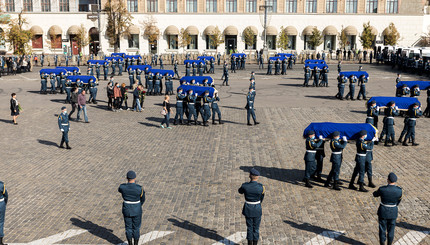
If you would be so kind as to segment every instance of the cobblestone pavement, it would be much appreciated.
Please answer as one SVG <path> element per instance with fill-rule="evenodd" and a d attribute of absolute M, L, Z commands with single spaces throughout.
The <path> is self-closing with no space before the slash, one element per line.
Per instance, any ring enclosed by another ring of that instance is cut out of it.
<path fill-rule="evenodd" d="M 224 125 L 196 126 L 176 126 L 171 130 L 159 128 L 162 97 L 146 97 L 144 113 L 122 111 L 117 113 L 106 110 L 105 80 L 101 82 L 98 96 L 101 102 L 88 108 L 89 124 L 72 122 L 69 136 L 73 149 L 69 151 L 57 148 L 61 137 L 57 124 L 56 116 L 63 105 L 64 95 L 38 95 L 40 81 L 36 72 L 0 78 L 0 128 L 1 180 L 5 182 L 10 195 L 5 224 L 6 242 L 11 243 L 26 243 L 52 236 L 50 240 L 39 240 L 40 244 L 118 244 L 125 240 L 121 210 L 121 199 L 117 189 L 119 184 L 125 181 L 125 173 L 132 168 L 138 173 L 137 181 L 144 186 L 147 196 L 143 209 L 142 234 L 147 234 L 148 244 L 212 244 L 222 240 L 226 244 L 231 241 L 244 243 L 243 234 L 246 230 L 245 221 L 241 213 L 244 198 L 236 192 L 238 187 L 249 178 L 247 172 L 253 165 L 263 174 L 260 180 L 266 187 L 267 193 L 263 205 L 263 217 L 261 227 L 261 244 L 337 244 L 378 244 L 377 208 L 380 201 L 370 194 L 344 189 L 339 193 L 317 184 L 316 188 L 308 189 L 303 186 L 304 164 L 303 130 L 310 122 L 321 121 L 346 122 L 365 122 L 364 101 L 340 101 L 332 99 L 336 92 L 336 65 L 331 66 L 329 88 L 302 88 L 303 76 L 302 64 L 297 66 L 285 76 L 263 76 L 264 71 L 251 66 L 230 76 L 230 87 L 219 87 Z M 430 237 L 419 231 L 430 230 L 430 186 L 428 182 L 430 132 L 429 119 L 423 118 L 417 122 L 417 141 L 421 144 L 417 147 L 375 147 L 374 176 L 377 185 L 384 185 L 387 174 L 393 170 L 399 177 L 399 185 L 404 189 L 395 240 L 400 244 L 430 244 Z M 383 66 L 363 65 L 371 77 L 367 89 L 370 96 L 394 95 L 395 71 Z M 246 126 L 245 96 L 248 86 L 249 72 L 256 68 L 257 80 L 256 113 L 261 125 L 250 127 Z M 349 144 L 345 151 L 341 174 L 345 187 L 354 167 L 355 145 Z M 17 97 L 24 109 L 16 126 L 10 123 L 9 101 L 11 92 L 17 92 Z M 324 175 L 330 171 L 329 149 L 326 149 Z M 395 129 L 398 136 L 403 126 L 403 120 L 397 117 Z M 216 67 L 216 84 L 220 84 L 221 67 Z M 343 70 L 357 70 L 358 65 L 343 65 Z M 405 73 L 403 80 L 421 79 Z M 128 83 L 128 75 L 115 80 Z M 60 235 L 63 239 L 53 236 L 66 231 L 70 233 Z M 152 231 L 169 231 L 173 233 L 157 233 Z M 425 104 L 425 94 L 419 98 Z M 333 239 L 327 239 L 329 233 Z"/>

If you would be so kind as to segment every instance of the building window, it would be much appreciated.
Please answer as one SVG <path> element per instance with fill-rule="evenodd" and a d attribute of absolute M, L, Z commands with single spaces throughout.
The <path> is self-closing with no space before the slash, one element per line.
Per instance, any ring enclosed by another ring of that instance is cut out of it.
<path fill-rule="evenodd" d="M 334 35 L 325 35 L 324 38 L 324 50 L 335 50 L 336 48 L 336 36 Z"/>
<path fill-rule="evenodd" d="M 33 5 L 32 0 L 23 0 L 23 10 L 27 12 L 32 12 L 33 10 Z"/>
<path fill-rule="evenodd" d="M 268 49 L 273 50 L 277 49 L 276 48 L 276 35 L 267 35 L 266 37 L 266 41 Z"/>
<path fill-rule="evenodd" d="M 15 9 L 14 0 L 6 0 L 5 2 L 6 12 L 15 12 Z"/>
<path fill-rule="evenodd" d="M 62 36 L 61 34 L 59 35 L 51 35 L 51 48 L 54 49 L 61 49 L 62 47 Z"/>
<path fill-rule="evenodd" d="M 337 0 L 327 0 L 326 3 L 326 13 L 337 13 Z"/>
<path fill-rule="evenodd" d="M 32 39 L 32 48 L 35 49 L 42 49 L 43 47 L 43 40 L 42 35 L 34 35 Z"/>
<path fill-rule="evenodd" d="M 270 10 L 269 8 L 268 11 L 270 12 L 272 12 L 276 13 L 277 11 L 277 0 L 267 0 L 267 5 L 271 6 Z"/>
<path fill-rule="evenodd" d="M 366 5 L 366 13 L 377 13 L 378 4 L 378 0 L 367 0 Z"/>
<path fill-rule="evenodd" d="M 316 13 L 317 11 L 317 0 L 306 0 L 306 13 Z"/>
<path fill-rule="evenodd" d="M 217 0 L 206 0 L 206 12 L 210 13 L 214 13 L 217 12 Z"/>
<path fill-rule="evenodd" d="M 178 35 L 169 35 L 167 36 L 168 40 L 168 46 L 169 44 L 168 48 L 171 49 L 178 49 Z"/>
<path fill-rule="evenodd" d="M 218 48 L 214 45 L 213 39 L 212 41 L 211 36 L 207 35 L 206 36 L 206 49 L 214 49 Z"/>
<path fill-rule="evenodd" d="M 51 4 L 50 0 L 41 0 L 41 11 L 44 12 L 50 12 L 51 10 Z"/>
<path fill-rule="evenodd" d="M 286 7 L 285 12 L 288 13 L 297 13 L 297 0 L 286 0 Z"/>
<path fill-rule="evenodd" d="M 226 12 L 237 12 L 237 0 L 226 0 Z"/>
<path fill-rule="evenodd" d="M 197 37 L 199 36 L 195 35 L 190 35 L 191 40 L 190 44 L 187 47 L 187 49 L 197 49 L 198 45 L 197 47 Z"/>
<path fill-rule="evenodd" d="M 256 12 L 256 4 L 257 4 L 256 0 L 246 0 L 246 12 Z"/>
<path fill-rule="evenodd" d="M 358 0 L 346 0 L 346 8 L 345 12 L 348 13 L 357 13 L 357 4 Z"/>
<path fill-rule="evenodd" d="M 166 0 L 166 12 L 177 12 L 177 0 Z"/>
<path fill-rule="evenodd" d="M 257 41 L 257 37 L 258 36 L 254 35 L 254 42 L 252 46 L 248 46 L 245 42 L 245 49 L 248 50 L 254 50 L 256 49 Z"/>
<path fill-rule="evenodd" d="M 197 0 L 186 0 L 186 12 L 194 13 L 197 12 Z"/>
<path fill-rule="evenodd" d="M 60 12 L 69 12 L 69 0 L 59 0 L 59 8 Z"/>
<path fill-rule="evenodd" d="M 288 49 L 293 50 L 297 49 L 296 48 L 296 36 L 288 36 Z"/>
<path fill-rule="evenodd" d="M 131 34 L 128 39 L 128 47 L 131 48 L 139 48 L 139 34 Z"/>
<path fill-rule="evenodd" d="M 158 12 L 158 0 L 147 0 L 147 12 Z"/>
<path fill-rule="evenodd" d="M 387 0 L 387 11 L 385 12 L 390 13 L 398 13 L 398 0 Z"/>
<path fill-rule="evenodd" d="M 138 1 L 136 0 L 127 0 L 127 10 L 130 12 L 138 12 Z"/>

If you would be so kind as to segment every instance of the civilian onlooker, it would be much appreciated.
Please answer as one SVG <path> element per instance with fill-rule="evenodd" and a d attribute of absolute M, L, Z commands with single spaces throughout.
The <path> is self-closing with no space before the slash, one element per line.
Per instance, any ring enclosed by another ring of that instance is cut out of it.
<path fill-rule="evenodd" d="M 80 119 L 80 112 L 83 111 L 85 123 L 89 123 L 87 115 L 86 101 L 85 90 L 82 90 L 80 94 L 78 96 L 78 104 L 77 121 L 81 120 Z"/>
<path fill-rule="evenodd" d="M 122 96 L 120 87 L 119 83 L 115 83 L 115 85 L 113 89 L 114 95 L 114 107 L 113 111 L 122 110 L 120 107 L 120 100 Z"/>
<path fill-rule="evenodd" d="M 137 111 L 142 112 L 142 110 L 140 102 L 140 91 L 139 91 L 142 86 L 143 85 L 140 85 L 134 89 L 133 94 L 134 99 L 135 103 L 135 107 L 134 107 L 133 111 Z M 143 88 L 142 89 L 143 91 Z"/>
<path fill-rule="evenodd" d="M 164 115 L 164 118 L 160 125 L 161 128 L 164 128 L 163 124 L 166 124 L 166 128 L 171 129 L 171 127 L 169 125 L 170 116 L 171 108 L 169 100 L 171 98 L 167 95 L 165 95 L 165 98 L 163 102 L 163 106 L 162 115 Z"/>
<path fill-rule="evenodd" d="M 122 95 L 120 103 L 120 107 L 121 109 L 124 102 L 125 105 L 125 109 L 128 110 L 129 110 L 127 101 L 128 97 L 128 90 L 125 83 L 122 83 L 121 86 L 121 95 Z"/>
<path fill-rule="evenodd" d="M 16 98 L 16 94 L 14 93 L 12 93 L 11 96 L 12 97 L 10 101 L 11 116 L 13 117 L 13 121 L 14 125 L 18 125 L 18 122 L 17 124 L 16 120 L 19 115 L 20 110 L 19 109 L 19 103 Z"/>
<path fill-rule="evenodd" d="M 112 81 L 111 83 L 110 81 L 107 85 L 107 90 L 108 104 L 108 108 L 112 110 L 113 108 L 113 98 L 114 94 Z"/>
<path fill-rule="evenodd" d="M 69 115 L 68 116 L 69 118 L 67 119 L 71 120 L 71 116 L 75 111 L 77 106 L 78 100 L 78 88 L 74 88 L 71 94 L 71 103 L 72 109 Z"/>

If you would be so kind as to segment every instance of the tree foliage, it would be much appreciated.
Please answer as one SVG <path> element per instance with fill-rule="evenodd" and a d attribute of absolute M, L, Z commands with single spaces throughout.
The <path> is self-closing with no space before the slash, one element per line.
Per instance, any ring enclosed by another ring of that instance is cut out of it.
<path fill-rule="evenodd" d="M 417 44 L 418 46 L 422 47 L 426 47 L 430 46 L 430 32 L 429 32 L 427 33 L 426 33 L 422 35 L 421 34 L 421 38 Z"/>
<path fill-rule="evenodd" d="M 338 35 L 339 43 L 339 45 L 341 49 L 345 49 L 346 45 L 347 47 L 348 42 L 348 38 L 344 29 L 343 25 L 342 24 L 341 29 Z"/>
<path fill-rule="evenodd" d="M 256 42 L 256 36 L 251 27 L 246 27 L 243 32 L 243 36 L 245 43 L 248 47 L 248 49 L 252 49 L 252 48 Z"/>
<path fill-rule="evenodd" d="M 308 41 L 307 39 L 307 44 L 313 49 L 315 49 L 323 43 L 323 36 L 321 32 L 315 26 L 312 32 L 312 35 L 310 35 Z"/>
<path fill-rule="evenodd" d="M 277 47 L 281 49 L 282 50 L 287 50 L 289 47 L 289 38 L 285 28 L 282 26 L 281 25 L 280 31 L 277 38 Z"/>
<path fill-rule="evenodd" d="M 108 37 L 109 43 L 114 46 L 114 51 L 118 53 L 120 38 L 128 35 L 128 29 L 131 24 L 131 19 L 133 18 L 128 11 L 125 5 L 125 2 L 121 0 L 107 0 L 105 5 L 104 10 L 107 16 L 107 21 L 106 34 Z"/>
<path fill-rule="evenodd" d="M 149 44 L 151 45 L 155 45 L 160 36 L 160 32 L 157 26 L 156 27 L 157 21 L 151 16 L 144 21 L 143 25 L 144 29 L 144 33 L 143 34 L 146 39 L 148 39 Z"/>
<path fill-rule="evenodd" d="M 74 41 L 76 41 L 78 46 L 79 50 L 81 50 L 85 47 L 89 45 L 89 39 L 88 34 L 83 24 L 81 24 L 81 25 L 76 36 L 74 37 Z"/>
<path fill-rule="evenodd" d="M 397 29 L 394 24 L 395 23 L 390 23 L 389 27 L 388 28 L 384 33 L 384 41 L 385 45 L 395 46 L 400 38 L 400 35 Z"/>
<path fill-rule="evenodd" d="M 216 26 L 213 32 L 210 36 L 210 40 L 213 46 L 215 46 L 217 50 L 218 48 L 218 46 L 223 43 L 224 43 L 224 37 L 223 33 L 219 30 L 218 26 Z"/>
<path fill-rule="evenodd" d="M 8 29 L 6 35 L 6 40 L 10 45 L 9 49 L 13 50 L 13 53 L 17 55 L 22 55 L 31 53 L 31 49 L 30 42 L 33 36 L 32 31 L 23 29 L 23 25 L 28 23 L 24 17 L 22 12 L 18 14 L 18 18 L 10 20 L 8 25 Z"/>
<path fill-rule="evenodd" d="M 376 37 L 377 36 L 372 33 L 371 25 L 370 27 L 370 22 L 363 24 L 363 31 L 361 37 L 360 35 L 360 40 L 364 49 L 371 49 L 375 40 Z"/>
<path fill-rule="evenodd" d="M 191 37 L 187 31 L 183 28 L 181 28 L 179 35 L 179 47 L 184 48 L 188 46 L 191 42 Z"/>

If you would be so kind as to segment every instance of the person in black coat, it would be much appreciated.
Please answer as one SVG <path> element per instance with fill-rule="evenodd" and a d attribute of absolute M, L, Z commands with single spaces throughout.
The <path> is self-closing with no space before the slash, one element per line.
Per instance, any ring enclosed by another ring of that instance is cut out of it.
<path fill-rule="evenodd" d="M 18 122 L 17 124 L 16 120 L 19 115 L 19 103 L 16 98 L 16 94 L 14 93 L 12 93 L 11 96 L 12 97 L 10 101 L 11 116 L 13 117 L 13 121 L 14 125 L 18 125 Z"/>

